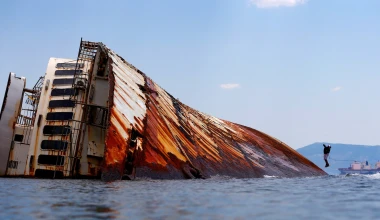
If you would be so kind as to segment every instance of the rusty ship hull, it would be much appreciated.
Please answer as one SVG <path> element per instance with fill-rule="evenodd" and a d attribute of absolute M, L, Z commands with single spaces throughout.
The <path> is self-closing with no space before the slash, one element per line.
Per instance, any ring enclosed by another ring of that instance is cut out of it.
<path fill-rule="evenodd" d="M 40 84 L 31 90 L 23 89 L 28 98 L 31 112 L 25 125 L 25 114 L 19 106 L 14 109 L 18 114 L 11 128 L 6 131 L 19 137 L 29 131 L 28 140 L 21 140 L 28 150 L 14 152 L 15 147 L 3 148 L 1 153 L 9 155 L 1 176 L 23 176 L 60 177 L 88 177 L 101 178 L 106 181 L 144 177 L 159 179 L 173 179 L 206 178 L 217 175 L 245 178 L 254 178 L 266 175 L 288 177 L 326 175 L 326 173 L 286 144 L 260 131 L 211 116 L 191 108 L 172 96 L 141 71 L 126 61 L 102 43 L 81 41 L 78 57 L 75 61 L 57 60 L 50 60 L 45 77 L 41 77 Z M 24 158 L 21 167 L 15 166 L 18 158 Z M 7 108 L 7 104 L 3 103 L 2 115 Z M 73 74 L 64 78 L 69 72 Z M 16 168 L 19 172 L 11 172 Z M 12 144 L 18 143 L 13 140 Z"/>

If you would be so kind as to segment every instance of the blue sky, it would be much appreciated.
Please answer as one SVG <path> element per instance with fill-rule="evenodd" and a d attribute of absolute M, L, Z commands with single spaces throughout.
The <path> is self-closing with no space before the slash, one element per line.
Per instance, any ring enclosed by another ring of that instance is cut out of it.
<path fill-rule="evenodd" d="M 280 139 L 295 149 L 318 141 L 373 145 L 380 144 L 380 101 L 380 0 L 231 0 L 155 1 L 142 0 L 134 1 L 66 1 L 62 2 L 44 1 L 3 1 L 0 10 L 0 73 L 3 78 L 0 82 L 0 91 L 4 91 L 8 73 L 12 71 L 18 75 L 27 77 L 28 86 L 32 87 L 40 75 L 44 75 L 49 57 L 76 58 L 80 39 L 103 42 L 127 60 L 143 71 L 170 93 L 185 103 L 203 112 L 260 130 Z"/>

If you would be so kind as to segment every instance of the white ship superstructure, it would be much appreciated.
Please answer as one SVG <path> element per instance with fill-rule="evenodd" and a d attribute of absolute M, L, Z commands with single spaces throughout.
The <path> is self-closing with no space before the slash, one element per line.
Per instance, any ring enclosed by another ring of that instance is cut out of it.
<path fill-rule="evenodd" d="M 57 58 L 50 58 L 45 75 L 41 77 L 32 89 L 26 89 L 26 78 L 19 78 L 13 73 L 9 73 L 9 80 L 4 98 L 0 121 L 1 132 L 0 141 L 3 145 L 0 149 L 0 176 L 28 176 L 62 178 L 77 175 L 92 177 L 100 176 L 101 163 L 104 153 L 105 125 L 108 95 L 108 81 L 103 72 L 93 69 L 97 53 L 96 46 L 89 42 L 82 42 L 78 60 Z M 95 90 L 95 85 L 100 89 Z M 89 76 L 93 76 L 90 81 Z"/>

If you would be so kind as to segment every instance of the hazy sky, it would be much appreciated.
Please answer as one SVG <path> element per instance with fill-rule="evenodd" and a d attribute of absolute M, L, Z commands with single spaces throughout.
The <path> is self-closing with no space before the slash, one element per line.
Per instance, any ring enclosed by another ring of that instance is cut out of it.
<path fill-rule="evenodd" d="M 380 0 L 204 0 L 182 1 L 157 0 L 113 1 L 2 1 L 0 9 L 0 97 L 2 101 L 8 74 L 11 70 L 18 75 L 27 77 L 28 87 L 32 87 L 39 76 L 44 75 L 49 57 L 76 58 L 81 37 L 91 41 L 101 41 L 144 72 L 170 93 L 192 107 L 208 114 L 260 130 L 280 139 L 294 148 L 298 148 L 319 141 L 375 145 L 380 143 Z"/>

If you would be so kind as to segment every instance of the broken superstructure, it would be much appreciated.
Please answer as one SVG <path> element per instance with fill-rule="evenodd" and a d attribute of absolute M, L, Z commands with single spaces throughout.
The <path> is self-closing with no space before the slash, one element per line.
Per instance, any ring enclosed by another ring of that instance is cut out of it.
<path fill-rule="evenodd" d="M 289 177 L 298 176 L 325 175 L 322 170 L 294 150 L 278 140 L 254 129 L 216 118 L 200 112 L 182 103 L 156 84 L 146 75 L 101 43 L 81 41 L 77 60 L 50 58 L 45 76 L 40 78 L 32 89 L 25 89 L 26 79 L 17 77 L 12 72 L 9 77 L 0 116 L 1 141 L 0 154 L 0 176 L 24 176 L 56 178 L 71 177 L 101 178 L 107 180 L 126 178 L 145 177 L 167 179 L 194 178 L 205 178 L 215 175 L 223 175 L 235 177 L 262 177 L 266 175 L 285 176 Z"/>

